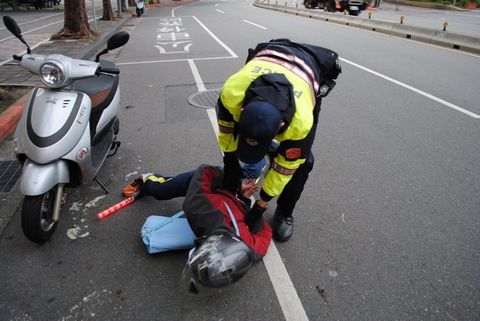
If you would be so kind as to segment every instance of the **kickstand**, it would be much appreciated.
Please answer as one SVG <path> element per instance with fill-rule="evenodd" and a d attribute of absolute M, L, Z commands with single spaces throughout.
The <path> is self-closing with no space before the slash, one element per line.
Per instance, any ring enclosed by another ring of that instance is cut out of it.
<path fill-rule="evenodd" d="M 109 194 L 109 192 L 103 184 L 99 181 L 97 177 L 94 178 L 96 179 L 94 179 L 97 184 L 104 190 L 106 194 Z"/>
<path fill-rule="evenodd" d="M 114 141 L 111 146 L 109 151 L 114 150 L 113 152 L 107 155 L 107 157 L 111 157 L 115 155 L 117 153 L 119 146 L 120 148 L 121 142 L 119 141 Z"/>

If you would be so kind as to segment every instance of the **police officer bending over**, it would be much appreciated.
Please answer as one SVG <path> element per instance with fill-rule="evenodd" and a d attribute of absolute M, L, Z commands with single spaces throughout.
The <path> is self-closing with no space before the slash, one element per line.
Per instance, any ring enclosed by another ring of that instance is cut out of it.
<path fill-rule="evenodd" d="M 267 173 L 260 192 L 260 196 L 248 214 L 246 220 L 251 229 L 261 226 L 268 203 L 273 197 L 279 196 L 272 225 L 274 238 L 278 241 L 287 242 L 293 232 L 293 211 L 296 203 L 300 197 L 309 174 L 313 167 L 314 160 L 311 149 L 315 136 L 321 101 L 335 86 L 335 80 L 341 71 L 337 53 L 325 48 L 292 42 L 287 39 L 276 39 L 268 42 L 258 44 L 255 49 L 250 49 L 246 64 L 237 72 L 228 78 L 223 87 L 217 105 L 217 113 L 219 128 L 219 145 L 224 154 L 224 187 L 235 193 L 240 186 L 241 167 L 239 161 L 249 164 L 258 162 L 268 154 L 274 140 L 280 143 L 278 147 L 271 155 L 271 166 Z"/>

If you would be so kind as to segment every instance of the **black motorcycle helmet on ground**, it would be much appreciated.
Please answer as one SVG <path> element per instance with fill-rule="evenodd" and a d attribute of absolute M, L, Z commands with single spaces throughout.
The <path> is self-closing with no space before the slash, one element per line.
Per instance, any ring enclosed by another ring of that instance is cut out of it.
<path fill-rule="evenodd" d="M 182 278 L 186 283 L 187 291 L 192 294 L 199 295 L 211 294 L 217 289 L 227 287 L 242 278 L 253 264 L 253 254 L 250 248 L 248 248 L 240 238 L 228 230 L 224 229 L 220 229 L 213 232 L 206 236 L 199 238 L 195 241 L 195 246 L 189 253 L 188 259 L 182 274 Z"/>

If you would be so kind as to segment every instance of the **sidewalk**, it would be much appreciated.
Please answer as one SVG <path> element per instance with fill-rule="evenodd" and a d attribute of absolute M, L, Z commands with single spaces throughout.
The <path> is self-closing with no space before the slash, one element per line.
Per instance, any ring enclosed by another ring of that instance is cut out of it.
<path fill-rule="evenodd" d="M 382 0 L 385 2 L 393 4 L 404 5 L 426 8 L 435 9 L 445 10 L 460 11 L 469 11 L 469 9 L 461 8 L 451 5 L 442 4 L 438 3 L 424 2 L 417 1 L 403 0 Z"/>

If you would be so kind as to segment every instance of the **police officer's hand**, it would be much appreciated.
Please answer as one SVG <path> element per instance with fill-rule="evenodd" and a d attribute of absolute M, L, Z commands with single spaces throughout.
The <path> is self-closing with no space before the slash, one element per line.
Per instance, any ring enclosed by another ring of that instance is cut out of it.
<path fill-rule="evenodd" d="M 252 234 L 256 234 L 257 233 L 262 229 L 264 224 L 263 219 L 263 215 L 264 213 L 267 209 L 267 207 L 261 207 L 257 201 L 247 214 L 245 220 L 245 222 L 249 228 L 249 229 Z"/>

